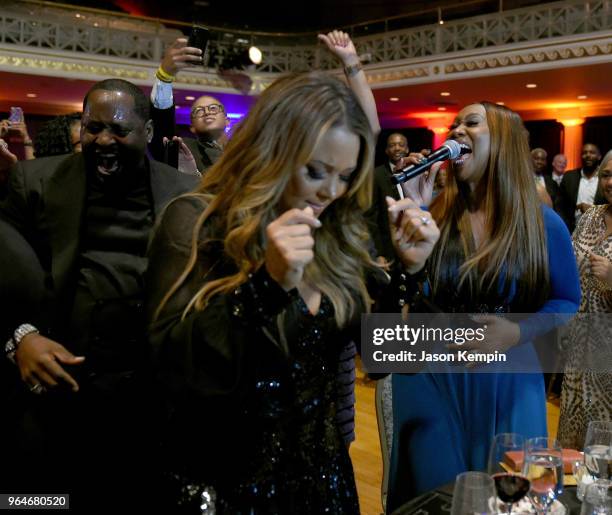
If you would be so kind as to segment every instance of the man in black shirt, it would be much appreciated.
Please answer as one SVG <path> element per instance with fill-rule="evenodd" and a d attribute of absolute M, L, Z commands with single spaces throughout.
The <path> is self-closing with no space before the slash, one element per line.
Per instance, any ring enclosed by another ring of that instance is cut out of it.
<path fill-rule="evenodd" d="M 12 251 L 13 274 L 39 272 L 40 278 L 27 301 L 5 276 L 0 281 L 0 295 L 5 306 L 19 295 L 18 307 L 5 312 L 0 328 L 6 342 L 6 359 L 14 362 L 14 389 L 10 411 L 12 446 L 2 469 L 10 477 L 2 483 L 24 492 L 72 493 L 71 507 L 81 512 L 108 511 L 109 506 L 133 502 L 132 508 L 141 507 L 147 496 L 137 485 L 149 484 L 147 458 L 155 441 L 146 437 L 154 433 L 145 406 L 149 395 L 140 376 L 145 360 L 145 327 L 143 313 L 143 277 L 147 264 L 146 251 L 151 229 L 164 206 L 173 198 L 193 187 L 196 179 L 145 157 L 145 149 L 152 135 L 148 98 L 136 86 L 126 81 L 112 79 L 95 84 L 84 99 L 81 135 L 83 153 L 17 163 L 10 173 L 8 194 L 0 206 L 0 237 L 7 238 L 15 231 L 21 239 Z"/>

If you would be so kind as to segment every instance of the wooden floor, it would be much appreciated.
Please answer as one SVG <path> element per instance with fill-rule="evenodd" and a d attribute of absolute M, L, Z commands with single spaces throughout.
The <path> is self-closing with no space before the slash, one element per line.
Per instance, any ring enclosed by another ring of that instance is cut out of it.
<path fill-rule="evenodd" d="M 350 452 L 354 467 L 362 515 L 378 515 L 382 513 L 380 487 L 382 475 L 382 462 L 375 409 L 374 395 L 375 389 L 375 382 L 365 383 L 359 379 L 356 388 L 356 441 L 351 445 Z M 559 409 L 556 403 L 547 402 L 547 413 L 549 433 L 551 437 L 555 437 L 558 423 Z"/>

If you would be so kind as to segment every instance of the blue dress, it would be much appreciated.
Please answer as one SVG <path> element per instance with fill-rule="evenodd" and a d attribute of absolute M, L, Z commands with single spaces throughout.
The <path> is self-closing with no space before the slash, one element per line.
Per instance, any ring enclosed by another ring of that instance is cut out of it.
<path fill-rule="evenodd" d="M 489 448 L 494 435 L 505 432 L 516 432 L 528 437 L 547 435 L 545 393 L 542 373 L 503 373 L 503 363 L 486 365 L 500 367 L 500 371 L 492 373 L 432 373 L 430 368 L 416 375 L 394 374 L 392 378 L 393 404 L 393 441 L 390 464 L 390 475 L 387 508 L 390 512 L 414 496 L 453 481 L 458 473 L 470 470 L 486 470 Z M 550 288 L 549 298 L 537 313 L 575 313 L 580 303 L 580 285 L 570 236 L 565 225 L 555 212 L 544 206 L 543 211 L 549 258 Z M 521 323 L 521 342 L 507 353 L 509 362 L 520 358 L 522 362 L 539 363 L 531 340 L 553 328 L 543 324 L 541 320 L 527 320 Z"/>

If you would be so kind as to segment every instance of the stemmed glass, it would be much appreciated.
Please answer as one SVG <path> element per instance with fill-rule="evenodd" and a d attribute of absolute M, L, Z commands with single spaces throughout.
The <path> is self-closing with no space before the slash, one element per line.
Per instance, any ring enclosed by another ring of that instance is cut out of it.
<path fill-rule="evenodd" d="M 529 480 L 523 475 L 519 473 L 505 471 L 500 467 L 500 463 L 504 462 L 507 452 L 525 452 L 525 443 L 522 435 L 514 433 L 502 433 L 495 436 L 491 445 L 488 463 L 488 472 L 493 478 L 498 497 L 505 505 L 506 509 L 506 513 L 511 514 L 513 504 L 519 501 L 528 493 L 530 485 Z"/>
<path fill-rule="evenodd" d="M 497 513 L 495 502 L 495 490 L 493 480 L 486 474 L 482 472 L 474 472 L 470 471 L 459 474 L 456 478 L 451 509 L 451 515 L 471 515 L 475 514 L 486 515 L 492 515 Z"/>
<path fill-rule="evenodd" d="M 612 479 L 612 421 L 591 421 L 588 426 L 584 447 L 584 458 L 586 467 L 591 475 L 597 479 Z"/>
<path fill-rule="evenodd" d="M 537 437 L 526 441 L 525 459 L 522 473 L 530 480 L 529 498 L 534 508 L 538 514 L 546 514 L 558 495 L 563 492 L 563 470 L 562 449 L 557 440 L 545 437 Z"/>
<path fill-rule="evenodd" d="M 612 481 L 604 479 L 599 479 L 587 487 L 581 509 L 580 515 L 608 515 L 612 514 Z"/>

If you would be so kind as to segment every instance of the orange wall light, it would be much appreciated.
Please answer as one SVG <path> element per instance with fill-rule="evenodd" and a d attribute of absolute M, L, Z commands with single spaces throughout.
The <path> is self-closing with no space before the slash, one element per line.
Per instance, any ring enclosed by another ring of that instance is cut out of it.
<path fill-rule="evenodd" d="M 581 151 L 583 143 L 583 129 L 582 125 L 584 122 L 584 118 L 569 118 L 556 120 L 564 126 L 562 152 L 566 155 L 568 164 L 567 165 L 567 170 L 578 169 L 581 165 Z"/>

